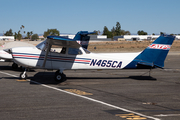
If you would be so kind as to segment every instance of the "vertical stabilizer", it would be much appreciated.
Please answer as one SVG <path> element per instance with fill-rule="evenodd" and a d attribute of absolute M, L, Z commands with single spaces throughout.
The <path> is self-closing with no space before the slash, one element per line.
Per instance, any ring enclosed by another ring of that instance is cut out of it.
<path fill-rule="evenodd" d="M 125 67 L 128 68 L 134 67 L 138 68 L 141 68 L 143 65 L 143 68 L 152 68 L 157 67 L 161 68 L 164 67 L 164 62 L 168 53 L 175 38 L 174 36 L 168 35 L 162 35 L 159 37 L 150 45 L 135 58 L 130 64 Z"/>

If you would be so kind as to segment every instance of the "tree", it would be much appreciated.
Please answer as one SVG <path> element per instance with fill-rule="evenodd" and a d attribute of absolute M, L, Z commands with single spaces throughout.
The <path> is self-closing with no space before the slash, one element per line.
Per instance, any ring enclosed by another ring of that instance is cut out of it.
<path fill-rule="evenodd" d="M 112 36 L 115 36 L 115 29 L 113 25 L 113 28 L 111 30 Z"/>
<path fill-rule="evenodd" d="M 117 22 L 116 24 L 115 33 L 116 37 L 117 36 L 121 35 L 121 26 L 119 22 Z"/>
<path fill-rule="evenodd" d="M 121 30 L 121 35 L 131 35 L 131 33 L 129 31 Z"/>
<path fill-rule="evenodd" d="M 8 36 L 13 36 L 13 33 L 11 28 L 9 31 L 5 31 L 7 32 L 3 35 Z"/>
<path fill-rule="evenodd" d="M 38 34 L 34 34 L 31 36 L 31 40 L 35 40 L 39 39 L 39 38 Z"/>
<path fill-rule="evenodd" d="M 17 38 L 17 33 L 15 31 L 14 35 L 15 41 Z"/>
<path fill-rule="evenodd" d="M 32 35 L 34 33 L 31 31 L 32 32 L 27 32 L 27 37 L 29 40 Z"/>
<path fill-rule="evenodd" d="M 144 30 L 140 30 L 136 33 L 139 35 L 147 35 L 147 32 L 142 31 Z"/>
<path fill-rule="evenodd" d="M 20 40 L 21 40 L 22 36 L 20 32 L 20 30 L 19 30 L 17 35 L 17 39 Z"/>
<path fill-rule="evenodd" d="M 47 29 L 47 31 L 44 31 L 44 35 L 43 35 L 45 39 L 46 37 L 51 35 L 52 36 L 59 36 L 60 34 L 60 32 L 56 29 Z"/>
<path fill-rule="evenodd" d="M 166 34 L 164 32 L 160 32 L 160 35 Z"/>
<path fill-rule="evenodd" d="M 46 38 L 48 35 L 49 37 L 49 35 L 48 31 L 44 31 L 44 33 L 43 37 Z"/>
<path fill-rule="evenodd" d="M 23 25 L 21 25 L 20 29 L 22 30 L 23 29 L 24 31 L 25 26 Z M 27 32 L 23 31 L 24 34 Z"/>
<path fill-rule="evenodd" d="M 107 38 L 112 38 L 113 37 L 111 32 L 110 32 L 106 26 L 104 26 L 103 35 L 107 35 Z"/>
<path fill-rule="evenodd" d="M 131 35 L 130 31 L 125 31 L 125 35 Z"/>
<path fill-rule="evenodd" d="M 33 31 L 31 31 L 30 33 L 32 36 L 33 32 Z"/>
<path fill-rule="evenodd" d="M 30 36 L 30 32 L 27 32 L 27 37 L 29 40 Z"/>
<path fill-rule="evenodd" d="M 99 33 L 99 31 L 94 30 L 93 32 L 95 33 L 91 34 L 92 35 L 98 35 Z"/>

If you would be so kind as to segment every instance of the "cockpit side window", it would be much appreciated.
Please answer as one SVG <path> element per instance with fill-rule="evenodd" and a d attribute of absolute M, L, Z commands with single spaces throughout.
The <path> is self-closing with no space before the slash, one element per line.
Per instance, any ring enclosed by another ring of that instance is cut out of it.
<path fill-rule="evenodd" d="M 81 55 L 82 53 L 83 52 L 79 49 L 75 48 L 69 48 L 68 50 L 68 54 L 71 55 Z"/>

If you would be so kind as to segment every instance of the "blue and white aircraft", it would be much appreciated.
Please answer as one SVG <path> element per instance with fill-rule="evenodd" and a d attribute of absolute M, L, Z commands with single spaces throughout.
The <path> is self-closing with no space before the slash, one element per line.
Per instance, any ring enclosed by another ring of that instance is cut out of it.
<path fill-rule="evenodd" d="M 86 35 L 90 33 L 81 31 L 76 35 L 74 39 L 70 39 L 57 36 L 48 36 L 46 40 L 40 44 L 35 47 L 19 47 L 10 49 L 9 51 L 12 55 L 15 63 L 16 63 L 27 68 L 50 69 L 57 70 L 55 74 L 55 81 L 66 81 L 66 76 L 63 72 L 64 70 L 75 69 L 118 69 L 116 70 L 125 69 L 140 69 L 163 68 L 165 59 L 170 49 L 175 37 L 170 35 L 162 35 L 158 38 L 150 45 L 146 49 L 141 52 L 135 53 L 95 53 L 90 52 L 75 41 L 81 39 L 81 34 Z M 62 49 L 58 52 L 51 51 L 54 45 L 55 45 Z M 20 74 L 20 78 L 24 79 L 28 78 L 25 70 L 24 72 Z"/>

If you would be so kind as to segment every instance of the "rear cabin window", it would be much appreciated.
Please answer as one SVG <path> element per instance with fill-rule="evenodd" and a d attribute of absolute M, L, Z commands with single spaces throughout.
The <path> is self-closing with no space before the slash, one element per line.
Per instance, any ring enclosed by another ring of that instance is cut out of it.
<path fill-rule="evenodd" d="M 76 48 L 69 48 L 68 50 L 68 54 L 71 55 L 81 55 L 82 53 L 82 51 Z"/>

